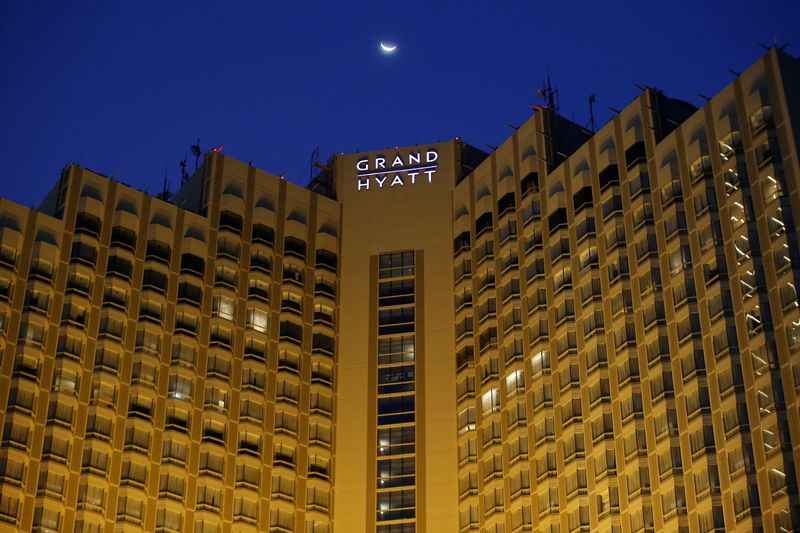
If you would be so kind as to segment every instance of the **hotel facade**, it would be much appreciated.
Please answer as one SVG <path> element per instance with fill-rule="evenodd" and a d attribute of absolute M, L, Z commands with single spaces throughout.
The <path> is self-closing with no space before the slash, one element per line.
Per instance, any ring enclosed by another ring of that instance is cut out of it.
<path fill-rule="evenodd" d="M 335 156 L 306 189 L 214 151 L 169 202 L 75 165 L 68 167 L 36 211 L 0 198 L 0 530 L 48 532 L 156 531 L 161 533 L 294 532 L 485 532 L 800 531 L 800 304 L 800 250 L 795 218 L 800 218 L 800 62 L 773 49 L 699 109 L 648 88 L 595 134 L 543 108 L 489 155 L 459 141 Z"/>

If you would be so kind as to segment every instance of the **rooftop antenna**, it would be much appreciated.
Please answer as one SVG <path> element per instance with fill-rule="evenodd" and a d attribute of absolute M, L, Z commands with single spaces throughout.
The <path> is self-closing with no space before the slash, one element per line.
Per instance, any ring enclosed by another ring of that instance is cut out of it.
<path fill-rule="evenodd" d="M 309 164 L 309 183 L 314 177 L 315 170 L 319 165 L 319 154 L 320 156 L 319 145 L 311 152 Z"/>
<path fill-rule="evenodd" d="M 554 90 L 552 86 L 548 67 L 546 81 L 543 85 L 542 88 L 537 91 L 537 95 L 544 98 L 548 108 L 556 114 L 558 114 L 559 110 L 558 89 Z"/>
<path fill-rule="evenodd" d="M 189 176 L 188 172 L 186 171 L 187 163 L 187 159 L 186 154 L 183 159 L 179 163 L 179 165 L 181 169 L 181 187 L 188 180 Z"/>
<path fill-rule="evenodd" d="M 194 170 L 196 171 L 198 167 L 199 161 L 199 159 L 201 155 L 200 138 L 198 138 L 196 144 L 191 145 L 191 151 L 195 158 L 195 165 Z"/>
<path fill-rule="evenodd" d="M 593 134 L 596 130 L 596 124 L 593 110 L 593 106 L 596 100 L 595 95 L 590 95 L 588 98 L 590 117 L 588 125 L 589 129 Z"/>
<path fill-rule="evenodd" d="M 169 201 L 172 195 L 169 189 L 168 180 L 168 170 L 165 164 L 165 170 L 163 183 L 162 192 L 155 196 L 160 199 L 165 201 Z"/>
<path fill-rule="evenodd" d="M 771 50 L 773 47 L 782 53 L 789 44 L 788 42 L 782 45 L 779 44 L 777 37 L 773 37 L 773 42 L 772 46 L 768 46 L 760 42 L 756 44 L 767 51 Z"/>

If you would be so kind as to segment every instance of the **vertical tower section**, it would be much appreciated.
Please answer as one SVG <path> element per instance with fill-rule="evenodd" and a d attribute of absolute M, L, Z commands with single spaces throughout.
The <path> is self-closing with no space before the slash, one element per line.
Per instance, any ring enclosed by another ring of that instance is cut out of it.
<path fill-rule="evenodd" d="M 413 531 L 417 516 L 416 460 L 417 444 L 416 418 L 423 411 L 418 404 L 416 394 L 418 378 L 421 384 L 421 364 L 417 366 L 416 337 L 416 318 L 421 318 L 415 311 L 416 264 L 414 250 L 379 254 L 377 264 L 377 350 L 375 358 L 370 357 L 370 368 L 375 365 L 377 376 L 377 463 L 376 480 L 377 502 L 377 531 Z"/>
<path fill-rule="evenodd" d="M 339 383 L 337 401 L 336 503 L 334 521 L 338 531 L 455 531 L 457 526 L 456 466 L 452 460 L 456 452 L 454 382 L 441 377 L 453 375 L 452 246 L 451 191 L 461 167 L 462 144 L 458 141 L 336 157 L 333 164 L 338 198 L 342 206 L 342 245 L 339 346 Z"/>

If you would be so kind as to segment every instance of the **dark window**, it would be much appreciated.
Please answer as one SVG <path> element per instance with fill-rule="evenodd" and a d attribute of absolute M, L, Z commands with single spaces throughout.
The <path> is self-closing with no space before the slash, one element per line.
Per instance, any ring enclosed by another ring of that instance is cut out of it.
<path fill-rule="evenodd" d="M 218 239 L 217 246 L 217 257 L 226 257 L 235 261 L 238 261 L 240 256 L 240 247 L 238 241 L 223 235 Z"/>
<path fill-rule="evenodd" d="M 203 278 L 204 272 L 205 262 L 203 258 L 189 253 L 184 253 L 181 257 L 181 272 L 187 272 L 195 274 Z"/>
<path fill-rule="evenodd" d="M 613 164 L 608 166 L 599 173 L 600 189 L 601 191 L 611 185 L 618 184 L 619 182 L 618 174 L 617 165 Z"/>
<path fill-rule="evenodd" d="M 403 308 L 398 308 L 382 310 L 379 311 L 379 334 L 390 334 L 412 332 L 414 331 L 414 307 L 405 307 Z"/>
<path fill-rule="evenodd" d="M 266 273 L 270 273 L 272 269 L 272 261 L 271 257 L 260 252 L 256 250 L 251 256 L 250 266 L 252 270 L 258 270 Z"/>
<path fill-rule="evenodd" d="M 178 302 L 187 301 L 200 307 L 202 300 L 202 288 L 196 286 L 187 282 L 180 282 L 178 290 Z"/>
<path fill-rule="evenodd" d="M 378 394 L 385 394 L 414 391 L 415 365 L 405 365 L 407 366 L 380 367 L 378 370 Z"/>
<path fill-rule="evenodd" d="M 454 254 L 458 254 L 462 251 L 469 251 L 471 246 L 470 241 L 470 235 L 468 231 L 463 232 L 454 239 Z"/>
<path fill-rule="evenodd" d="M 582 188 L 573 195 L 573 202 L 574 210 L 577 214 L 583 207 L 591 207 L 593 201 L 592 190 L 590 186 Z"/>
<path fill-rule="evenodd" d="M 168 276 L 161 272 L 149 268 L 144 271 L 142 285 L 142 289 L 151 289 L 166 295 L 168 284 Z"/>
<path fill-rule="evenodd" d="M 522 179 L 521 184 L 521 194 L 524 196 L 527 192 L 537 190 L 539 186 L 538 177 L 538 172 L 531 172 Z"/>
<path fill-rule="evenodd" d="M 130 261 L 116 255 L 111 255 L 108 259 L 106 273 L 107 276 L 117 276 L 126 279 L 130 279 L 132 271 L 132 265 Z"/>
<path fill-rule="evenodd" d="M 302 342 L 302 326 L 289 321 L 280 321 L 280 335 L 281 339 L 286 339 L 295 341 L 298 343 Z"/>
<path fill-rule="evenodd" d="M 405 304 L 410 304 L 414 303 L 414 279 L 404 279 L 384 282 L 379 283 L 379 306 L 385 306 Z"/>
<path fill-rule="evenodd" d="M 101 226 L 101 222 L 99 218 L 84 212 L 80 212 L 76 217 L 75 230 L 76 233 L 81 232 L 87 233 L 99 237 Z"/>
<path fill-rule="evenodd" d="M 515 208 L 515 200 L 514 193 L 512 192 L 504 195 L 498 202 L 498 215 L 501 216 L 508 210 Z"/>
<path fill-rule="evenodd" d="M 242 217 L 235 213 L 228 211 L 221 211 L 219 219 L 219 229 L 228 229 L 234 231 L 235 233 L 240 234 L 242 229 Z"/>
<path fill-rule="evenodd" d="M 84 262 L 94 266 L 96 261 L 97 251 L 94 247 L 80 241 L 78 241 L 73 243 L 71 253 L 71 260 Z"/>
<path fill-rule="evenodd" d="M 152 259 L 161 262 L 165 264 L 169 264 L 171 259 L 171 253 L 170 246 L 164 243 L 153 240 L 147 241 L 146 259 Z"/>
<path fill-rule="evenodd" d="M 481 234 L 483 231 L 492 229 L 492 213 L 485 213 L 476 220 L 476 236 Z"/>
<path fill-rule="evenodd" d="M 550 234 L 559 229 L 566 228 L 567 222 L 567 214 L 565 208 L 560 208 L 548 216 L 548 224 Z"/>
<path fill-rule="evenodd" d="M 396 252 L 379 255 L 379 275 L 380 279 L 397 277 L 410 276 L 414 274 L 414 251 L 407 251 L 405 252 Z"/>
<path fill-rule="evenodd" d="M 337 255 L 333 252 L 323 249 L 321 249 L 316 252 L 316 268 L 324 268 L 329 270 L 336 273 L 338 263 L 337 259 Z"/>
<path fill-rule="evenodd" d="M 626 165 L 628 169 L 629 168 L 641 160 L 646 159 L 645 146 L 644 141 L 637 141 L 628 148 L 626 149 L 625 154 Z"/>
<path fill-rule="evenodd" d="M 328 353 L 334 353 L 334 339 L 324 334 L 318 333 L 313 334 L 312 349 L 315 351 L 322 351 Z"/>
<path fill-rule="evenodd" d="M 252 230 L 252 242 L 256 242 L 260 243 L 265 244 L 271 247 L 274 243 L 274 230 L 270 227 L 266 226 L 262 224 L 254 224 Z"/>
<path fill-rule="evenodd" d="M 112 228 L 111 245 L 114 246 L 114 245 L 124 247 L 133 250 L 136 244 L 136 235 L 134 231 L 120 226 L 116 226 Z"/>
<path fill-rule="evenodd" d="M 294 237 L 286 237 L 284 244 L 284 255 L 294 255 L 303 259 L 305 259 L 306 251 L 306 243 L 303 241 Z"/>

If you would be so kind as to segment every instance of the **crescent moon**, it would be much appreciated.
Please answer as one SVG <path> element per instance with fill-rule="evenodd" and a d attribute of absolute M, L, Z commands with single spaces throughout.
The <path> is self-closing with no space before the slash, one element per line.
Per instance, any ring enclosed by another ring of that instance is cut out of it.
<path fill-rule="evenodd" d="M 380 42 L 380 46 L 383 52 L 387 53 L 391 53 L 395 51 L 397 49 L 397 45 L 395 44 L 386 44 L 382 42 Z"/>

